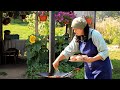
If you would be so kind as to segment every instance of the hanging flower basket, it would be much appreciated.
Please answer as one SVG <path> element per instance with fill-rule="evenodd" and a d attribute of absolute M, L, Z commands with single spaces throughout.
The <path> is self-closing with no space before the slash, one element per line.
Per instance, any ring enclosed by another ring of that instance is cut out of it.
<path fill-rule="evenodd" d="M 48 12 L 46 11 L 39 11 L 38 14 L 40 21 L 46 21 L 47 20 Z"/>
<path fill-rule="evenodd" d="M 21 15 L 21 18 L 24 19 L 26 18 L 26 15 Z"/>
<path fill-rule="evenodd" d="M 69 21 L 64 21 L 65 26 L 67 24 L 69 24 Z"/>
<path fill-rule="evenodd" d="M 39 17 L 40 21 L 46 21 L 47 20 L 47 16 L 46 15 L 42 15 L 40 16 Z"/>
<path fill-rule="evenodd" d="M 11 20 L 9 19 L 11 18 L 4 18 L 2 22 L 5 26 L 6 25 L 9 24 Z"/>
<path fill-rule="evenodd" d="M 10 17 L 13 17 L 13 12 L 8 12 L 8 16 Z"/>
<path fill-rule="evenodd" d="M 62 25 L 71 24 L 72 21 L 75 17 L 76 19 L 76 16 L 74 12 L 70 11 L 67 12 L 63 11 L 58 11 L 56 12 L 55 13 L 55 18 L 56 22 L 57 22 Z"/>
<path fill-rule="evenodd" d="M 92 17 L 88 16 L 85 17 L 87 23 L 90 25 L 92 24 Z"/>

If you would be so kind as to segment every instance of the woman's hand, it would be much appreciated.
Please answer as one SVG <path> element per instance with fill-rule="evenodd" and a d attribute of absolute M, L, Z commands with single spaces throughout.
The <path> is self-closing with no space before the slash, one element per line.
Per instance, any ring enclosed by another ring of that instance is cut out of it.
<path fill-rule="evenodd" d="M 72 62 L 79 62 L 83 61 L 83 59 L 82 55 L 73 55 L 75 56 L 71 56 L 69 61 Z"/>
<path fill-rule="evenodd" d="M 67 58 L 62 54 L 61 53 L 53 63 L 53 66 L 56 71 L 58 71 L 58 67 L 60 62 L 61 61 Z"/>
<path fill-rule="evenodd" d="M 56 60 L 53 62 L 53 66 L 56 71 L 58 71 L 59 62 L 60 61 Z"/>
<path fill-rule="evenodd" d="M 73 55 L 75 56 L 72 56 L 71 55 L 70 60 L 76 60 L 76 56 L 78 55 Z"/>
<path fill-rule="evenodd" d="M 93 62 L 93 57 L 89 57 L 86 55 L 82 55 L 83 59 L 83 61 L 89 63 Z"/>

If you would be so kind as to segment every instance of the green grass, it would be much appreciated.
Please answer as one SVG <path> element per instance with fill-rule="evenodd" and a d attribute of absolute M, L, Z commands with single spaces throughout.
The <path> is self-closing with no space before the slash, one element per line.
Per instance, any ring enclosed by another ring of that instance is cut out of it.
<path fill-rule="evenodd" d="M 113 79 L 120 79 L 120 49 L 117 49 L 113 51 L 109 51 L 109 55 L 113 65 L 113 73 L 112 76 L 113 74 Z"/>
<path fill-rule="evenodd" d="M 11 32 L 11 34 L 19 34 L 19 39 L 27 39 L 29 35 L 34 34 L 36 32 L 34 30 L 30 30 L 27 25 L 13 24 L 9 24 L 7 25 L 3 25 L 3 37 L 4 35 L 4 30 L 10 30 Z"/>
<path fill-rule="evenodd" d="M 116 60 L 120 60 L 120 49 L 116 49 L 118 50 L 110 51 L 109 52 L 110 57 L 113 61 L 115 59 Z"/>
<path fill-rule="evenodd" d="M 34 34 L 35 34 L 35 30 L 34 29 L 30 29 L 27 25 L 28 24 L 9 24 L 7 25 L 3 25 L 3 36 L 4 36 L 4 30 L 10 30 L 11 32 L 11 34 L 19 34 L 19 39 L 22 40 L 20 39 L 25 39 L 26 40 L 27 39 L 29 35 Z M 55 29 L 55 35 L 63 35 L 65 32 L 65 27 L 59 27 Z M 3 38 L 4 38 L 4 37 L 3 37 Z"/>

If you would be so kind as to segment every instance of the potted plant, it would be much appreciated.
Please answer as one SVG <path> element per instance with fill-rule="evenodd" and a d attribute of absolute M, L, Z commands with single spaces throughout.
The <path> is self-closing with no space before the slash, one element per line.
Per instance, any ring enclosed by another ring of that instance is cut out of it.
<path fill-rule="evenodd" d="M 65 24 L 63 25 L 70 24 L 71 24 L 72 20 L 77 16 L 73 13 L 75 12 L 69 11 L 67 12 L 61 11 L 55 13 L 55 18 L 56 22 L 59 22 L 61 24 Z"/>
<path fill-rule="evenodd" d="M 9 14 L 8 15 L 9 17 L 13 17 L 13 12 L 11 11 L 7 13 Z"/>
<path fill-rule="evenodd" d="M 86 21 L 90 26 L 92 23 L 92 16 L 85 16 Z"/>
<path fill-rule="evenodd" d="M 46 11 L 39 11 L 38 14 L 40 21 L 46 21 L 47 20 L 48 12 Z"/>
<path fill-rule="evenodd" d="M 66 26 L 65 38 L 68 39 L 69 38 L 69 34 L 67 32 L 68 28 L 70 25 L 73 19 L 77 17 L 76 16 L 73 11 L 66 11 L 68 12 L 64 11 L 59 11 L 55 13 L 55 19 L 58 24 L 59 22 L 61 26 L 64 25 Z"/>
<path fill-rule="evenodd" d="M 11 20 L 9 17 L 5 17 L 5 19 L 4 17 L 2 23 L 5 25 L 9 24 Z"/>

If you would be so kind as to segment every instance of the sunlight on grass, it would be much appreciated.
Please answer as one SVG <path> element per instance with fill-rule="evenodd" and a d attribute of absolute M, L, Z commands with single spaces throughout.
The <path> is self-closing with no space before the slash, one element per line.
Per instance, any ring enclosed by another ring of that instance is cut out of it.
<path fill-rule="evenodd" d="M 113 71 L 112 78 L 115 79 L 120 79 L 120 49 L 115 49 L 117 50 L 111 51 L 109 49 L 109 55 L 113 65 Z"/>
<path fill-rule="evenodd" d="M 11 34 L 19 34 L 19 39 L 27 39 L 29 35 L 34 34 L 36 32 L 34 30 L 30 30 L 27 25 L 26 27 L 25 25 L 23 26 L 19 24 L 15 24 L 11 25 L 13 24 L 9 24 L 7 25 L 3 25 L 3 37 L 4 35 L 4 30 L 10 30 L 11 32 Z"/>
<path fill-rule="evenodd" d="M 120 60 L 120 51 L 112 51 L 108 53 L 110 54 L 109 55 L 111 59 L 115 59 Z"/>
<path fill-rule="evenodd" d="M 111 59 L 115 59 L 120 60 L 120 49 L 115 49 L 117 50 L 111 51 L 109 49 L 109 55 Z"/>
<path fill-rule="evenodd" d="M 35 34 L 35 30 L 29 29 L 27 25 L 15 24 L 10 24 L 6 25 L 3 25 L 3 37 L 4 35 L 4 30 L 10 30 L 11 32 L 11 34 L 19 34 L 19 39 L 27 39 L 29 35 L 34 34 Z M 64 34 L 65 34 L 65 27 L 59 27 L 55 28 L 55 34 L 56 36 L 60 36 Z"/>

